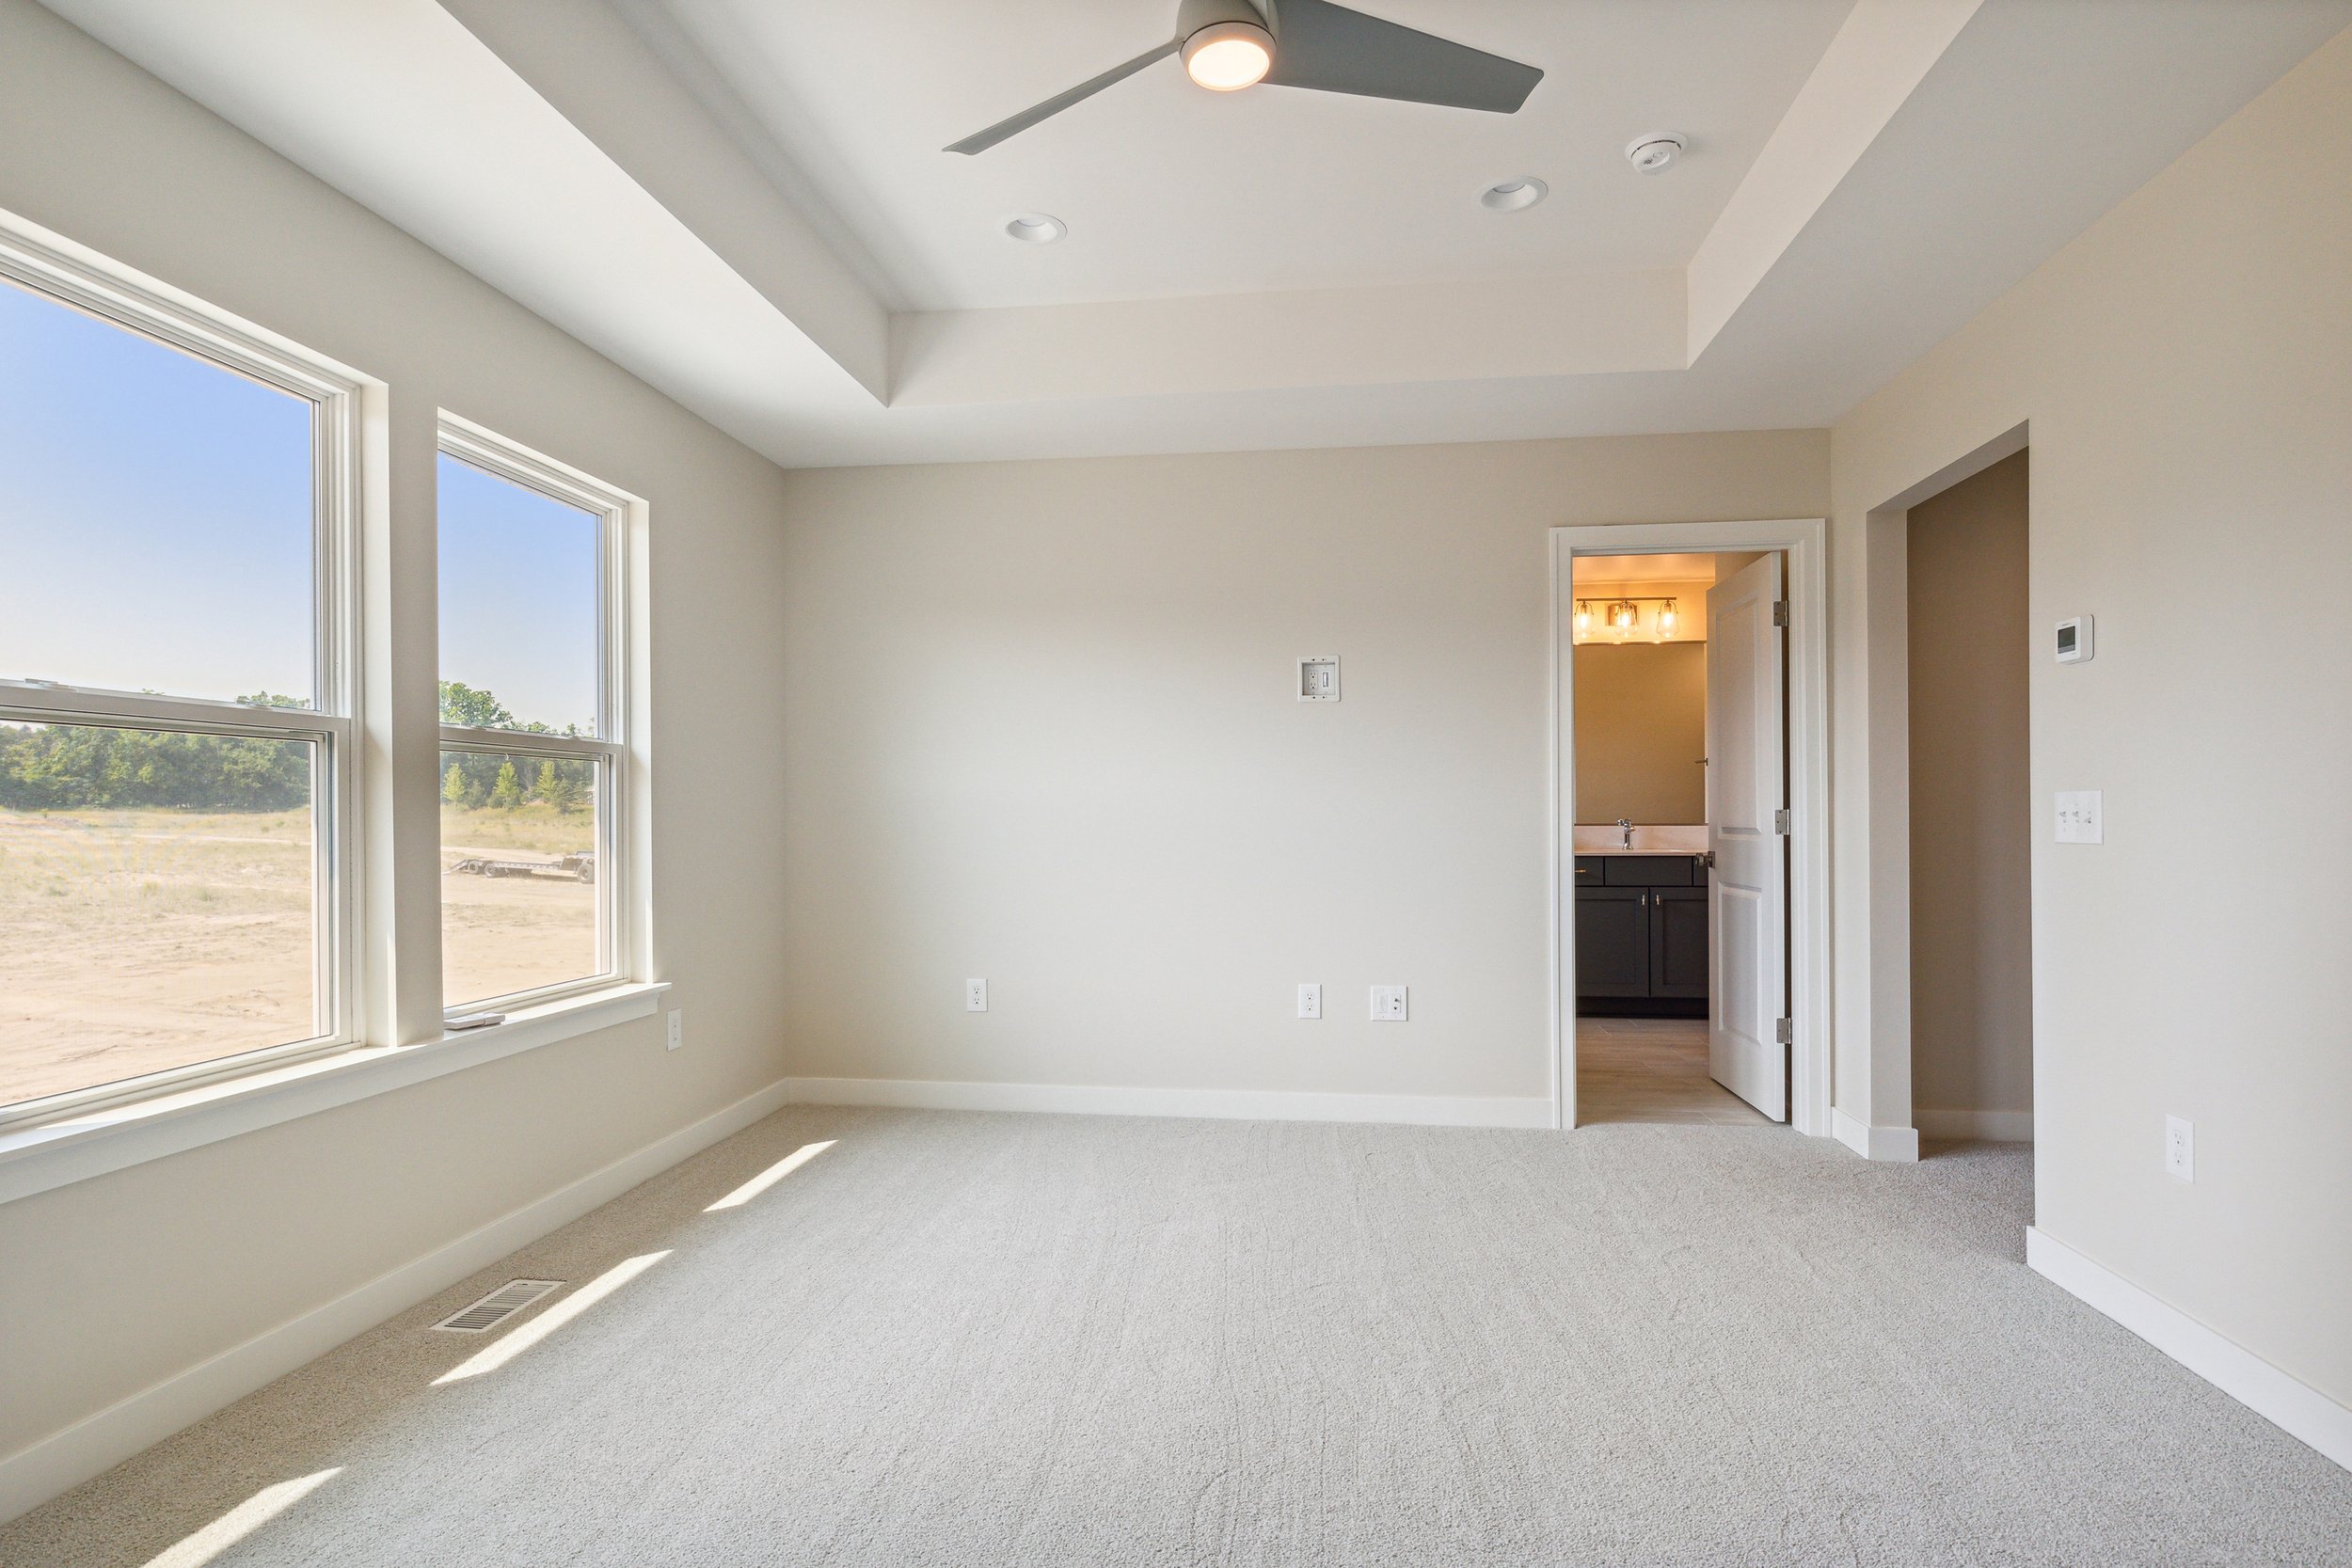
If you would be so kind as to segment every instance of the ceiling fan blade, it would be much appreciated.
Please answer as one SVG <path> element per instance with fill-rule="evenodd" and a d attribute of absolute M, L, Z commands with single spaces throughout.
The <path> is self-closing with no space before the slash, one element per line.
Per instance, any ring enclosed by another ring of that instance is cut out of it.
<path fill-rule="evenodd" d="M 1382 20 L 1324 0 L 1277 0 L 1270 6 L 1277 40 L 1274 65 L 1263 80 L 1268 84 L 1502 113 L 1517 112 L 1544 73 L 1541 70 Z"/>
<path fill-rule="evenodd" d="M 1171 40 L 1166 43 L 952 145 L 944 150 L 974 155 L 993 146 L 1179 51 L 1181 40 Z"/>

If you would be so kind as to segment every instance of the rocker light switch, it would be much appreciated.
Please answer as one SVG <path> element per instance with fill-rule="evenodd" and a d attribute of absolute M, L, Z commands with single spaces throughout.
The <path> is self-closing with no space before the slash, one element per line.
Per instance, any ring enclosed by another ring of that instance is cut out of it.
<path fill-rule="evenodd" d="M 1340 700 L 1340 662 L 1337 656 L 1311 656 L 1300 659 L 1297 699 L 1302 702 L 1335 702 Z"/>

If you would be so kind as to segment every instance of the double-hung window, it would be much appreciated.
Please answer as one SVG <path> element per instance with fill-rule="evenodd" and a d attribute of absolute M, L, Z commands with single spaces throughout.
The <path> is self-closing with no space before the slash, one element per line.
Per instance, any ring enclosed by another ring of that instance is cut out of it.
<path fill-rule="evenodd" d="M 453 1012 L 511 1007 L 615 983 L 633 972 L 628 821 L 628 520 L 634 499 L 479 428 L 445 416 L 437 474 L 440 693 L 441 931 L 444 1005 Z"/>
<path fill-rule="evenodd" d="M 0 234 L 0 1122 L 30 1119 L 342 1046 L 357 1038 L 358 775 L 355 656 L 357 378 L 23 238 Z"/>

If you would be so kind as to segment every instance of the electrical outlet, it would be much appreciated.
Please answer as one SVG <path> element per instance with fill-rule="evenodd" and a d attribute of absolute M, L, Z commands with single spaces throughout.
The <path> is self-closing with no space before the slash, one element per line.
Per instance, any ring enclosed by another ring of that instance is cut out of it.
<path fill-rule="evenodd" d="M 1400 986 L 1375 986 L 1371 989 L 1371 1020 L 1376 1022 L 1404 1022 L 1408 1020 L 1408 987 Z"/>
<path fill-rule="evenodd" d="M 965 1008 L 971 1012 L 984 1012 L 988 1010 L 987 981 L 983 978 L 968 978 L 965 983 Z"/>
<path fill-rule="evenodd" d="M 1301 983 L 1297 988 L 1297 1018 L 1304 1020 L 1319 1020 L 1322 1016 L 1322 986 L 1318 983 Z"/>
<path fill-rule="evenodd" d="M 683 1044 L 683 1008 L 669 1009 L 666 1014 L 666 1049 L 672 1051 L 679 1050 Z"/>
<path fill-rule="evenodd" d="M 2056 793 L 2056 841 L 2060 843 L 2103 844 L 2102 791 L 2060 791 Z"/>
<path fill-rule="evenodd" d="M 2194 1181 L 2194 1131 L 2192 1121 L 2174 1116 L 2167 1116 L 2165 1127 L 2165 1168 L 2168 1174 L 2184 1181 Z"/>

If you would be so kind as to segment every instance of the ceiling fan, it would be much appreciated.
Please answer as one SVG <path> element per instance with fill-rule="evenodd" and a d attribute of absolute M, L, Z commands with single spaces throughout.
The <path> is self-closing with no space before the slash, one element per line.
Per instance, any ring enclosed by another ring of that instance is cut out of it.
<path fill-rule="evenodd" d="M 975 155 L 1172 55 L 1180 55 L 1190 79 L 1212 91 L 1232 91 L 1265 84 L 1503 113 L 1516 113 L 1543 74 L 1540 70 L 1321 0 L 1181 0 L 1175 34 L 1168 42 L 952 145 L 944 150 Z"/>

